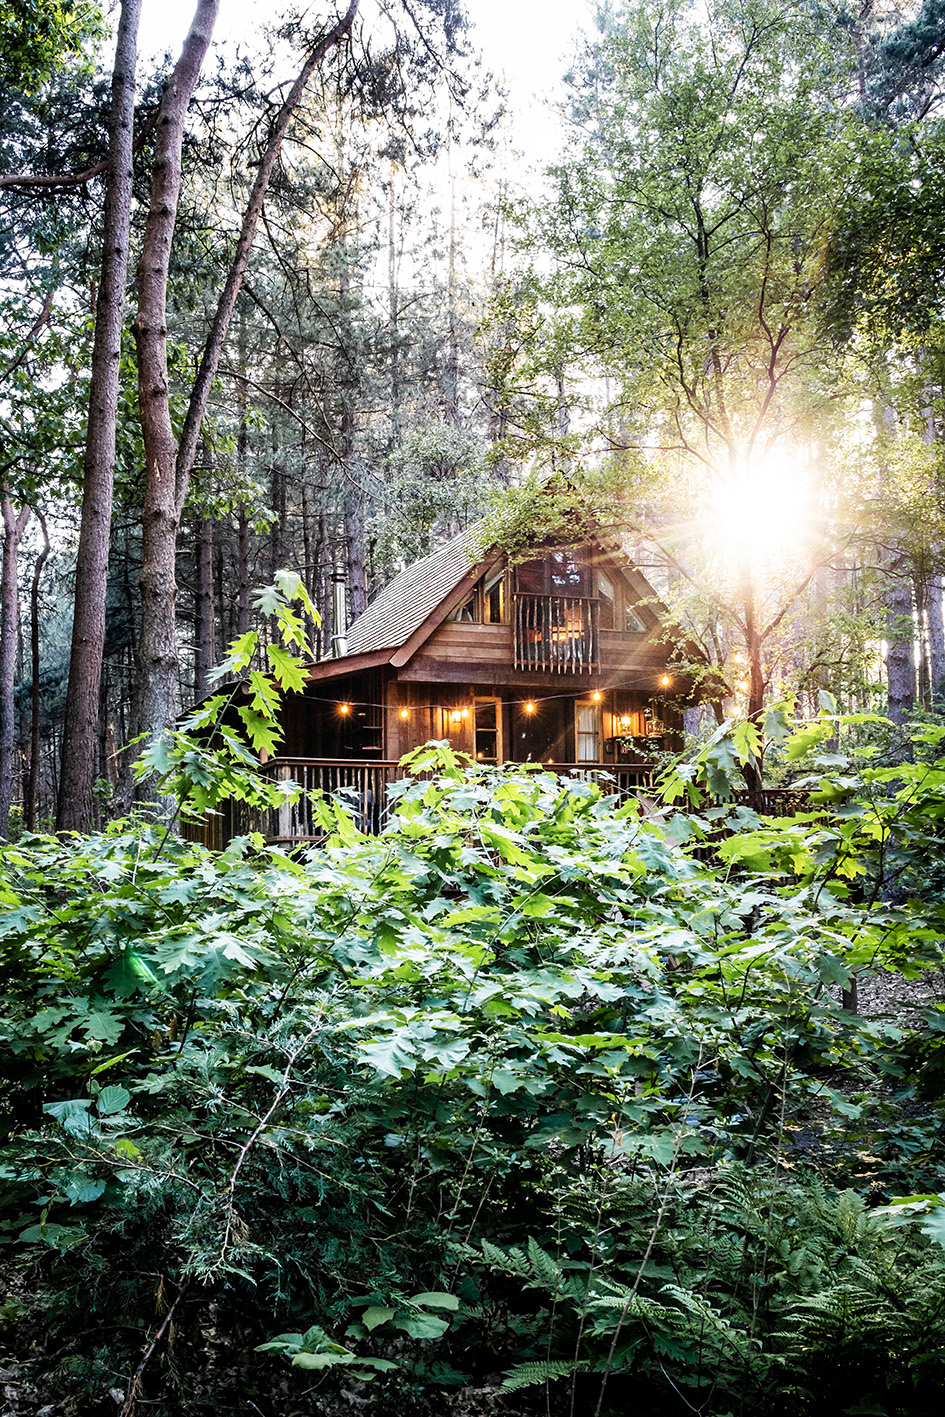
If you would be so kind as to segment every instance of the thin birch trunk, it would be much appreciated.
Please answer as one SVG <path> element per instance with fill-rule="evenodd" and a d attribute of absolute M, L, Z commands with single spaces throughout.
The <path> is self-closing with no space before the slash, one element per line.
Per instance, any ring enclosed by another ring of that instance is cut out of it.
<path fill-rule="evenodd" d="M 97 297 L 83 479 L 83 496 L 76 569 L 70 668 L 64 716 L 57 829 L 82 830 L 91 826 L 99 709 L 99 687 L 104 649 L 107 576 L 113 493 L 122 328 L 129 253 L 137 33 L 142 0 L 122 0 L 112 81 L 108 163 L 104 210 L 101 282 Z"/>

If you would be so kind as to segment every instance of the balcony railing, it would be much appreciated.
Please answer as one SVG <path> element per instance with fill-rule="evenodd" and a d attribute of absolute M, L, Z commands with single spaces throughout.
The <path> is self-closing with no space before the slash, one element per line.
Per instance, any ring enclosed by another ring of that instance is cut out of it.
<path fill-rule="evenodd" d="M 599 671 L 599 600 L 595 598 L 523 593 L 513 595 L 514 659 L 516 669 L 566 673 L 586 673 Z"/>

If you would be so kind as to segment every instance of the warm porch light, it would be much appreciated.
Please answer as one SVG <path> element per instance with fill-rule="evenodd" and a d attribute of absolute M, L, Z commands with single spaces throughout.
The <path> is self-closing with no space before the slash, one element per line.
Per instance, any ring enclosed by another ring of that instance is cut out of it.
<path fill-rule="evenodd" d="M 600 691 L 594 691 L 591 696 L 593 702 L 598 703 L 601 701 L 602 696 Z"/>
<path fill-rule="evenodd" d="M 528 714 L 533 714 L 535 711 L 535 704 L 529 701 L 525 705 L 525 712 Z"/>
<path fill-rule="evenodd" d="M 343 715 L 348 715 L 350 712 L 350 705 L 347 703 L 342 703 L 340 706 L 340 713 Z"/>
<path fill-rule="evenodd" d="M 399 715 L 402 720 L 406 720 L 409 715 L 407 708 L 402 708 Z"/>
<path fill-rule="evenodd" d="M 662 675 L 659 682 L 661 686 L 665 688 L 670 686 L 672 682 L 670 676 L 666 675 Z"/>

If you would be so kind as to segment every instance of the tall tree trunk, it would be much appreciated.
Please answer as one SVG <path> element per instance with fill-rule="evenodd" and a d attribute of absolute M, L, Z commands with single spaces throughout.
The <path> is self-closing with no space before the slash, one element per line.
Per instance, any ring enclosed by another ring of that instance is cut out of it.
<path fill-rule="evenodd" d="M 916 691 L 912 587 L 904 557 L 893 558 L 887 568 L 886 613 L 886 631 L 887 715 L 895 724 L 903 725 L 914 707 Z"/>
<path fill-rule="evenodd" d="M 29 771 L 24 798 L 24 815 L 27 829 L 31 831 L 35 829 L 40 770 L 41 736 L 40 710 L 41 706 L 40 676 L 39 592 L 43 568 L 51 550 L 46 522 L 42 513 L 37 510 L 35 514 L 39 523 L 43 539 L 43 545 L 36 558 L 31 586 L 30 609 L 31 653 L 31 695 Z"/>
<path fill-rule="evenodd" d="M 363 505 L 352 500 L 344 517 L 348 587 L 348 601 L 350 617 L 352 621 L 362 614 L 367 607 L 367 585 L 365 531 Z"/>
<path fill-rule="evenodd" d="M 145 468 L 142 520 L 141 626 L 138 644 L 134 720 L 136 733 L 161 736 L 174 720 L 177 682 L 176 601 L 175 554 L 180 513 L 176 483 L 177 446 L 172 425 L 168 390 L 166 297 L 170 256 L 181 183 L 181 154 L 186 114 L 209 45 L 219 0 L 198 0 L 196 14 L 163 96 L 157 122 L 150 202 L 138 271 L 138 305 L 134 328 L 138 357 L 138 393 Z"/>
<path fill-rule="evenodd" d="M 15 771 L 15 714 L 14 699 L 16 660 L 19 635 L 18 559 L 19 543 L 30 515 L 30 507 L 23 507 L 17 513 L 5 490 L 0 505 L 4 532 L 0 578 L 0 839 L 7 839 L 9 834 L 9 815 L 14 793 Z"/>
<path fill-rule="evenodd" d="M 208 692 L 214 656 L 213 533 L 213 525 L 210 519 L 203 517 L 199 519 L 197 530 L 195 608 L 195 677 L 194 688 L 196 701 L 202 700 Z"/>
<path fill-rule="evenodd" d="M 928 580 L 927 605 L 929 656 L 929 670 L 932 690 L 933 694 L 941 693 L 945 684 L 945 621 L 943 621 L 943 579 L 941 575 L 932 575 Z"/>
<path fill-rule="evenodd" d="M 104 646 L 108 559 L 113 492 L 122 326 L 129 252 L 135 92 L 136 46 L 141 0 L 122 0 L 112 80 L 108 162 L 104 210 L 101 282 L 97 299 L 83 477 L 83 495 L 76 569 L 70 667 L 64 717 L 57 822 L 58 830 L 86 830 L 91 824 L 100 681 Z"/>
<path fill-rule="evenodd" d="M 401 416 L 399 301 L 398 276 L 398 250 L 396 212 L 396 169 L 393 159 L 390 164 L 388 223 L 388 289 L 389 311 L 390 377 L 391 420 L 393 439 L 395 443 L 399 440 Z"/>
<path fill-rule="evenodd" d="M 287 129 L 312 73 L 326 53 L 351 30 L 360 0 L 351 0 L 346 13 L 312 49 L 274 121 L 259 163 L 226 281 L 220 295 L 191 394 L 178 449 L 173 438 L 167 389 L 165 300 L 169 254 L 179 193 L 181 146 L 186 109 L 204 57 L 217 10 L 217 0 L 198 0 L 197 14 L 166 92 L 159 117 L 151 201 L 139 274 L 139 310 L 135 326 L 139 352 L 139 396 L 146 454 L 141 586 L 142 616 L 137 672 L 136 723 L 138 733 L 162 734 L 174 721 L 177 674 L 175 553 L 177 530 L 187 492 L 207 402 L 248 262 L 269 183 Z"/>
<path fill-rule="evenodd" d="M 447 356 L 444 408 L 445 421 L 453 427 L 459 426 L 459 349 L 457 307 L 457 239 L 456 216 L 456 178 L 452 166 L 453 156 L 451 140 L 448 147 L 448 178 L 450 185 L 450 222 L 448 268 L 448 311 Z"/>

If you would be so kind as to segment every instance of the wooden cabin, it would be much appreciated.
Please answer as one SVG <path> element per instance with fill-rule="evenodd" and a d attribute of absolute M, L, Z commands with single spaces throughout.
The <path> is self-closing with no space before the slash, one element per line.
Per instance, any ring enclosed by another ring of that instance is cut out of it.
<path fill-rule="evenodd" d="M 464 534 L 401 572 L 351 626 L 335 657 L 312 664 L 305 691 L 288 696 L 283 709 L 284 745 L 266 771 L 302 783 L 301 801 L 269 813 L 262 829 L 269 840 L 293 843 L 312 837 L 306 796 L 314 790 L 345 794 L 366 830 L 379 830 L 385 817 L 387 784 L 402 775 L 397 764 L 405 753 L 432 739 L 441 739 L 482 764 L 541 762 L 562 773 L 608 770 L 622 792 L 647 784 L 654 750 L 673 746 L 682 721 L 665 702 L 679 688 L 667 667 L 668 650 L 658 639 L 663 608 L 643 575 L 618 552 L 596 543 L 549 549 L 524 561 L 496 553 L 474 561 Z M 235 818 L 220 824 L 227 837 L 251 824 Z"/>

